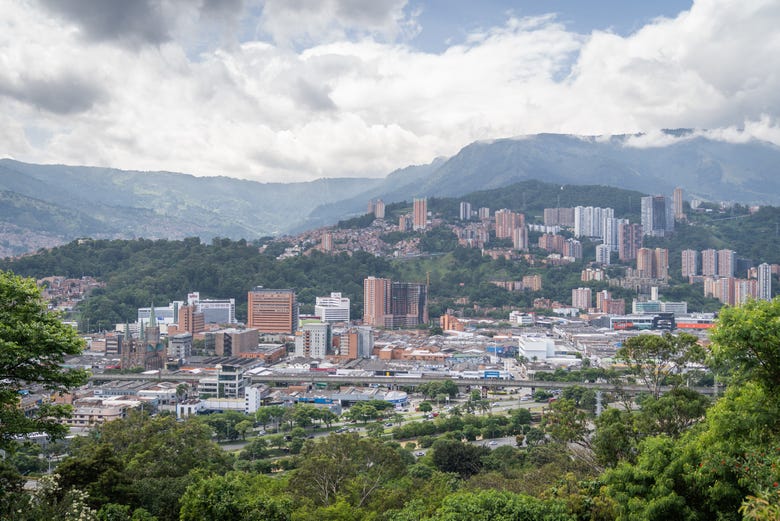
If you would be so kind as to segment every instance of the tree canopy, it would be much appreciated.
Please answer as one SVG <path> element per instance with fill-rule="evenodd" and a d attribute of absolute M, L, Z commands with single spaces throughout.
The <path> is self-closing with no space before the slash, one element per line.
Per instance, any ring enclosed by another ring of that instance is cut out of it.
<path fill-rule="evenodd" d="M 70 406 L 44 403 L 32 414 L 25 414 L 19 406 L 21 395 L 29 391 L 43 389 L 52 393 L 61 393 L 86 383 L 87 374 L 84 370 L 63 368 L 65 356 L 81 354 L 84 343 L 73 328 L 60 321 L 57 315 L 48 310 L 34 280 L 23 278 L 0 270 L 0 448 L 5 447 L 14 436 L 34 432 L 45 432 L 54 437 L 63 436 L 68 430 L 56 420 L 70 415 Z"/>

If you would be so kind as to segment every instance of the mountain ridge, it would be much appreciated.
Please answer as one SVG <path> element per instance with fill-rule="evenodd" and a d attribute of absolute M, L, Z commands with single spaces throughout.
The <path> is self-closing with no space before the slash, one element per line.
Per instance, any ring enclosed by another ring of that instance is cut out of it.
<path fill-rule="evenodd" d="M 579 136 L 547 133 L 479 141 L 468 144 L 452 157 L 434 159 L 430 163 L 397 169 L 383 178 L 324 178 L 300 183 L 265 183 L 223 176 L 201 177 L 171 172 L 136 171 L 62 165 L 37 165 L 0 158 L 0 191 L 12 192 L 59 208 L 29 205 L 51 215 L 72 213 L 91 225 L 79 230 L 70 225 L 45 230 L 66 242 L 80 236 L 171 238 L 198 236 L 205 240 L 215 237 L 255 239 L 267 235 L 280 235 L 330 225 L 342 219 L 365 213 L 367 200 L 381 198 L 387 203 L 407 201 L 414 197 L 458 197 L 477 191 L 504 187 L 516 182 L 534 179 L 566 185 L 603 185 L 650 193 L 670 194 L 679 185 L 689 198 L 780 205 L 780 146 L 757 140 L 734 143 L 711 139 L 687 129 L 675 129 L 660 136 L 663 146 L 651 146 L 656 135 Z M 22 248 L 0 252 L 4 255 L 23 253 Z M 95 232 L 94 221 L 103 225 L 102 233 Z M 3 223 L 17 226 L 10 214 Z M 36 233 L 34 226 L 26 231 Z"/>

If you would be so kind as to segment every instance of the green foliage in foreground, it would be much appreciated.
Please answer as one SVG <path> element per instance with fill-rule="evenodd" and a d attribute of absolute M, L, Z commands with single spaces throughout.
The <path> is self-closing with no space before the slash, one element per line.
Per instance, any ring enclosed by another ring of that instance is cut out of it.
<path fill-rule="evenodd" d="M 45 432 L 55 438 L 67 434 L 67 430 L 57 419 L 69 417 L 71 410 L 67 405 L 44 404 L 27 414 L 19 405 L 22 395 L 32 388 L 42 388 L 52 393 L 63 392 L 87 382 L 87 373 L 81 369 L 63 369 L 64 357 L 80 354 L 83 348 L 83 342 L 71 327 L 62 323 L 58 316 L 48 310 L 34 281 L 20 277 L 8 272 L 0 271 L 0 449 L 8 449 L 14 437 L 35 432 Z"/>

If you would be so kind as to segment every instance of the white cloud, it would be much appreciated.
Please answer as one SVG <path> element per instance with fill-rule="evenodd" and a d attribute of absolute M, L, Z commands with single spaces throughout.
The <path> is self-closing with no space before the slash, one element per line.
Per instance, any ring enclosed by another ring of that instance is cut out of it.
<path fill-rule="evenodd" d="M 323 177 L 384 175 L 393 169 L 451 154 L 472 141 L 543 132 L 599 134 L 646 132 L 632 146 L 660 146 L 667 138 L 658 129 L 688 127 L 711 130 L 696 133 L 730 141 L 751 136 L 780 144 L 780 32 L 780 4 L 774 1 L 700 0 L 674 19 L 657 19 L 626 38 L 603 31 L 584 36 L 570 31 L 553 16 L 508 19 L 504 25 L 483 30 L 438 54 L 424 53 L 408 45 L 405 31 L 414 31 L 416 21 L 403 0 L 367 1 L 325 0 L 318 2 L 267 0 L 256 23 L 272 41 L 225 42 L 224 38 L 201 40 L 213 33 L 212 2 L 200 2 L 197 9 L 167 1 L 168 23 L 133 37 L 135 25 L 123 25 L 124 37 L 112 40 L 103 25 L 92 27 L 87 39 L 76 15 L 49 12 L 33 2 L 0 1 L 0 124 L 0 154 L 28 161 L 102 165 L 132 169 L 185 171 L 197 175 L 227 175 L 269 181 L 295 181 Z M 230 26 L 249 24 L 234 17 L 253 11 L 234 1 L 222 15 Z"/>

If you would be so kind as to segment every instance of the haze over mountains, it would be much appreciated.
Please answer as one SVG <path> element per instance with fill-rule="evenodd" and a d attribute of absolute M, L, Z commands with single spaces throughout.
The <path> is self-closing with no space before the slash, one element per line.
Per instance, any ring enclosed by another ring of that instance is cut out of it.
<path fill-rule="evenodd" d="M 531 179 L 564 184 L 597 184 L 637 190 L 648 194 L 669 193 L 678 185 L 685 190 L 686 198 L 780 205 L 780 147 L 762 141 L 731 143 L 693 136 L 686 131 L 675 131 L 660 137 L 670 142 L 664 146 L 628 146 L 650 140 L 645 136 L 584 137 L 555 134 L 544 134 L 469 144 L 453 157 L 395 171 L 383 179 L 352 178 L 326 179 L 303 183 L 261 183 L 225 177 L 202 177 L 166 172 L 141 172 L 89 167 L 27 164 L 7 159 L 0 160 L 0 255 L 17 254 L 84 236 L 114 238 L 179 238 L 198 235 L 206 241 L 215 236 L 250 239 L 333 224 L 337 220 L 364 213 L 368 199 L 382 198 L 387 204 L 420 196 L 459 197 L 475 191 L 496 188 Z"/>

